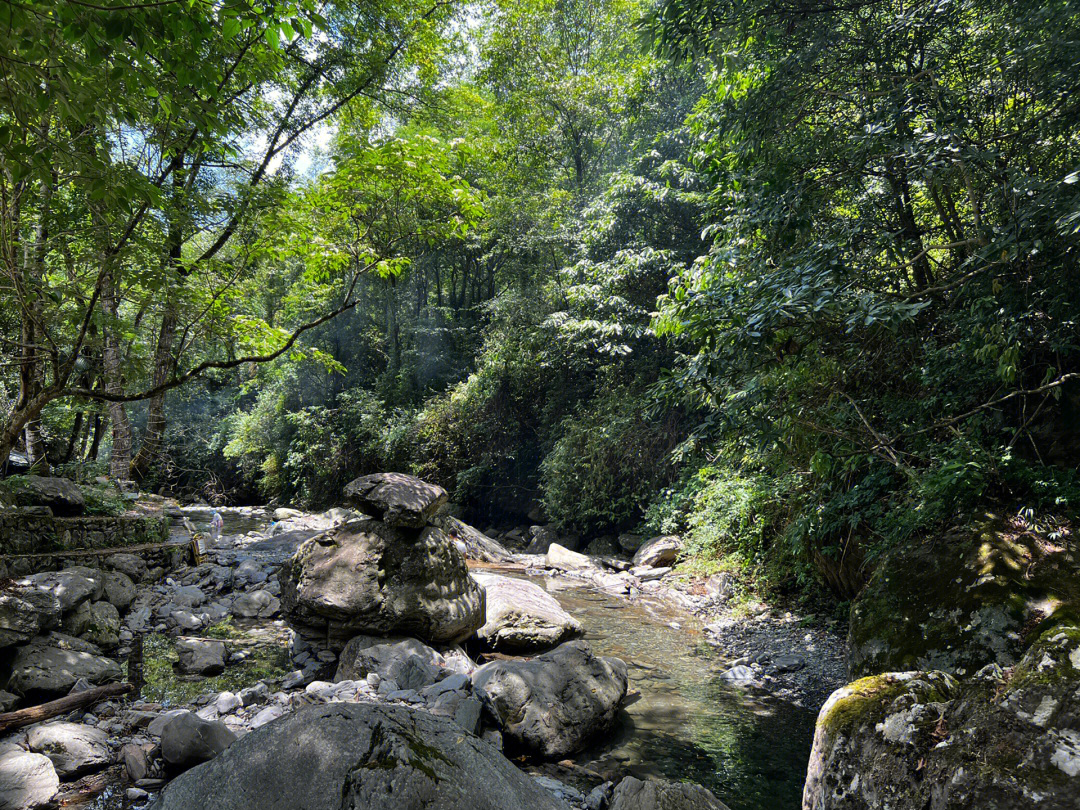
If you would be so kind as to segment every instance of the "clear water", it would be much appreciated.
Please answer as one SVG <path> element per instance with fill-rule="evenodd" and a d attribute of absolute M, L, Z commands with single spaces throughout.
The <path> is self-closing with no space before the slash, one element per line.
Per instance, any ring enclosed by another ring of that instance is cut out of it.
<path fill-rule="evenodd" d="M 623 710 L 618 727 L 575 760 L 598 771 L 625 771 L 642 778 L 652 776 L 704 784 L 734 810 L 796 810 L 800 805 L 803 782 L 811 745 L 815 718 L 812 712 L 780 701 L 754 697 L 718 678 L 724 662 L 702 638 L 699 626 L 653 599 L 628 600 L 593 591 L 565 588 L 538 579 L 581 622 L 590 645 L 600 654 L 618 656 L 628 663 L 631 686 L 641 697 Z"/>

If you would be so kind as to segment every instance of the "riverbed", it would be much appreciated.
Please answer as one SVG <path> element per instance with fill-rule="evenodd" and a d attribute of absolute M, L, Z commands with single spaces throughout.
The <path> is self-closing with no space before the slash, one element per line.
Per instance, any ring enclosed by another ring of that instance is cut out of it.
<path fill-rule="evenodd" d="M 734 810 L 781 810 L 798 808 L 813 735 L 814 712 L 743 690 L 719 677 L 725 663 L 722 654 L 706 643 L 696 619 L 651 597 L 625 598 L 573 586 L 560 579 L 531 578 L 555 596 L 567 611 L 579 619 L 585 630 L 584 637 L 598 654 L 621 657 L 629 665 L 630 687 L 638 695 L 620 714 L 618 727 L 574 759 L 576 763 L 602 773 L 613 770 L 644 778 L 649 776 L 696 782 L 708 787 Z"/>
<path fill-rule="evenodd" d="M 735 810 L 795 810 L 800 804 L 803 780 L 813 735 L 814 712 L 758 692 L 748 691 L 719 677 L 728 663 L 723 650 L 706 643 L 702 627 L 694 617 L 657 598 L 646 596 L 622 597 L 578 585 L 574 580 L 558 577 L 532 577 L 502 569 L 499 573 L 531 580 L 548 590 L 584 626 L 584 637 L 598 654 L 620 657 L 628 663 L 632 701 L 620 713 L 618 725 L 574 759 L 577 764 L 594 771 L 700 782 Z M 249 531 L 266 531 L 271 519 L 262 509 L 222 509 L 225 539 Z M 211 508 L 183 510 L 201 531 L 209 525 Z"/>

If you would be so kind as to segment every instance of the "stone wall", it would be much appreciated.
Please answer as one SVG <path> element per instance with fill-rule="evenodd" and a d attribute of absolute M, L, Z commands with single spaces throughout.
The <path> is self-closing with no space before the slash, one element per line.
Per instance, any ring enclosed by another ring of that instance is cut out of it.
<path fill-rule="evenodd" d="M 0 556 L 35 554 L 161 543 L 167 541 L 169 536 L 169 519 L 165 517 L 133 516 L 98 516 L 56 517 L 39 511 L 14 509 L 0 512 Z"/>
<path fill-rule="evenodd" d="M 157 543 L 153 545 L 136 545 L 111 549 L 70 551 L 18 556 L 0 556 L 0 579 L 9 577 L 15 578 L 46 571 L 57 571 L 75 565 L 101 569 L 111 568 L 107 561 L 110 556 L 117 554 L 135 554 L 144 560 L 150 569 L 160 568 L 167 574 L 182 566 L 192 564 L 190 542 L 171 543 Z"/>

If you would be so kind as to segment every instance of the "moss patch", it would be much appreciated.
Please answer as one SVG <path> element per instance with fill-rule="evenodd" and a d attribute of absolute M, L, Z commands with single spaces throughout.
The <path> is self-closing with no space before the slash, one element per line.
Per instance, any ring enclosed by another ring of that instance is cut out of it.
<path fill-rule="evenodd" d="M 200 695 L 225 691 L 234 691 L 254 684 L 263 679 L 280 677 L 289 671 L 289 659 L 286 649 L 271 645 L 255 646 L 249 657 L 242 662 L 228 666 L 225 672 L 217 676 L 205 678 L 178 675 L 173 667 L 178 658 L 170 638 L 159 634 L 145 636 L 144 645 L 144 673 L 145 683 L 142 693 L 143 699 L 161 703 L 166 707 L 187 704 Z"/>

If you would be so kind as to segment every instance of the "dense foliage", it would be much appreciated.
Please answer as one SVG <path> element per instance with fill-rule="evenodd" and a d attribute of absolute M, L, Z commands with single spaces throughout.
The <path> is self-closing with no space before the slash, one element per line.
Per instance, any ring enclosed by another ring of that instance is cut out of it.
<path fill-rule="evenodd" d="M 986 0 L 865 0 L 849 4 L 771 0 L 491 0 L 475 3 L 193 3 L 129 6 L 48 2 L 0 7 L 0 222 L 4 428 L 0 452 L 16 446 L 41 465 L 108 456 L 112 474 L 203 497 L 329 505 L 352 475 L 394 467 L 441 482 L 474 521 L 546 520 L 587 535 L 627 530 L 679 532 L 702 564 L 746 567 L 775 588 L 823 582 L 843 597 L 855 593 L 883 549 L 985 509 L 1071 511 L 1080 496 L 1080 342 L 1077 231 L 1080 226 L 1080 12 L 1069 3 L 1009 3 Z"/>

